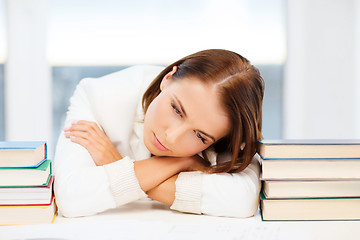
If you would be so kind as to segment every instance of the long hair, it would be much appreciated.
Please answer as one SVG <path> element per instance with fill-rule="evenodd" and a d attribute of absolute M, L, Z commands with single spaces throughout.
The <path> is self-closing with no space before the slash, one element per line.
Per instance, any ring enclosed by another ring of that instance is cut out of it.
<path fill-rule="evenodd" d="M 177 70 L 172 77 L 175 81 L 185 78 L 193 77 L 207 83 L 212 83 L 217 86 L 217 90 L 220 96 L 220 101 L 231 121 L 231 129 L 229 134 L 212 145 L 217 153 L 226 152 L 231 152 L 232 156 L 230 161 L 224 162 L 219 162 L 208 169 L 208 173 L 233 172 L 239 172 L 245 169 L 248 165 L 256 152 L 258 140 L 262 138 L 261 132 L 262 124 L 262 104 L 264 92 L 264 82 L 257 68 L 250 64 L 248 60 L 240 55 L 231 51 L 219 49 L 211 49 L 198 52 L 185 57 L 166 67 L 152 82 L 143 96 L 142 103 L 145 114 L 150 104 L 160 93 L 160 84 L 165 75 L 171 71 L 177 65 Z M 203 155 L 207 159 L 206 155 L 204 150 Z"/>

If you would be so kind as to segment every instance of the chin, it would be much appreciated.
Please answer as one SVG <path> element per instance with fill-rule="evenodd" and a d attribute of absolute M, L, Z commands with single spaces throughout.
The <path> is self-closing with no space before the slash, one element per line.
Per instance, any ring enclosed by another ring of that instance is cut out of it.
<path fill-rule="evenodd" d="M 156 149 L 156 147 L 151 144 L 151 141 L 148 141 L 144 139 L 144 144 L 149 152 L 153 155 L 156 156 L 164 156 L 160 150 Z"/>
<path fill-rule="evenodd" d="M 152 155 L 157 156 L 161 156 L 165 157 L 166 156 L 170 157 L 172 156 L 169 152 L 165 152 L 157 149 L 157 148 L 153 146 L 151 147 L 147 147 L 147 148 Z"/>

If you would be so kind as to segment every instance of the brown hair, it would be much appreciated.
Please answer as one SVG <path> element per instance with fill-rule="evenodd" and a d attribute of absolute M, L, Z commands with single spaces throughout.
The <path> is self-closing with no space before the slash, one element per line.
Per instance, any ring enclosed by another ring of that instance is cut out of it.
<path fill-rule="evenodd" d="M 262 138 L 261 132 L 262 124 L 262 104 L 264 92 L 264 82 L 257 68 L 250 64 L 247 59 L 236 53 L 227 50 L 217 49 L 211 49 L 198 52 L 185 57 L 166 67 L 152 82 L 143 96 L 142 101 L 144 112 L 146 112 L 150 104 L 160 93 L 160 84 L 165 75 L 171 71 L 177 65 L 177 71 L 172 75 L 173 79 L 177 79 L 193 77 L 201 80 L 207 83 L 213 83 L 217 85 L 219 95 L 225 110 L 230 118 L 231 124 L 231 131 L 227 136 L 217 141 L 213 146 L 216 152 L 231 152 L 232 156 L 231 160 L 226 162 L 219 162 L 214 166 L 209 168 L 208 172 L 212 173 L 227 172 L 239 172 L 245 169 L 249 164 L 256 151 L 258 140 Z M 204 157 L 206 158 L 205 152 L 203 152 Z"/>

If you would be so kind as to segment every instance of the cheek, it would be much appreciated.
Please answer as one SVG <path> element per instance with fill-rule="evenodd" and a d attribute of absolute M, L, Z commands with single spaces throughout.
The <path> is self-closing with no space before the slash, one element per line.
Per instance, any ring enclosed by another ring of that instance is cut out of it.
<path fill-rule="evenodd" d="M 160 97 L 158 97 L 153 100 L 153 101 L 149 106 L 145 116 L 144 123 L 144 128 L 145 130 L 151 128 L 158 127 L 162 125 L 164 113 L 164 107 Z"/>
<path fill-rule="evenodd" d="M 185 137 L 179 142 L 176 145 L 177 155 L 185 157 L 192 156 L 206 149 L 208 146 L 198 141 L 190 132 L 189 135 Z"/>

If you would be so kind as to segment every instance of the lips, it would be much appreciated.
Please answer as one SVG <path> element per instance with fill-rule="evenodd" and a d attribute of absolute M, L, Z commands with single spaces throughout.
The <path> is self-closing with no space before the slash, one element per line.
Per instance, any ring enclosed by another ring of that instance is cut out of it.
<path fill-rule="evenodd" d="M 154 133 L 153 138 L 154 145 L 160 150 L 163 151 L 168 151 L 168 149 L 163 145 L 162 144 L 158 139 Z"/>

